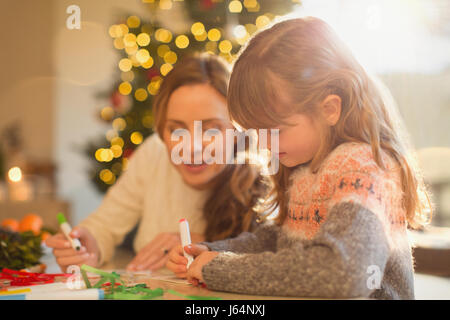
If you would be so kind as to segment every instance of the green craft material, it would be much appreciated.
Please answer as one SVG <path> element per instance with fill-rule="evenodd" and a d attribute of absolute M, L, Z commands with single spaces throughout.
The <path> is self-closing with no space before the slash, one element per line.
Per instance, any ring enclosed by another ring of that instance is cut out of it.
<path fill-rule="evenodd" d="M 164 293 L 163 289 L 159 288 L 153 290 L 146 288 L 145 284 L 139 284 L 131 287 L 117 286 L 115 293 L 105 295 L 106 300 L 107 299 L 133 300 L 146 300 L 153 299 L 158 297 L 162 297 Z"/>
<path fill-rule="evenodd" d="M 146 300 L 158 298 L 163 296 L 164 292 L 163 288 L 157 288 L 152 290 L 145 285 L 147 284 L 137 284 L 133 286 L 125 286 L 123 282 L 120 278 L 120 275 L 115 272 L 110 273 L 85 265 L 81 265 L 81 272 L 87 288 L 101 288 L 103 284 L 110 282 L 110 293 L 105 294 L 105 299 L 130 300 Z M 190 300 L 223 300 L 219 297 L 185 295 L 170 289 L 166 292 Z M 91 284 L 87 276 L 86 272 L 94 273 L 101 276 L 100 280 L 93 286 Z M 121 285 L 115 286 L 116 283 L 120 283 Z"/>
<path fill-rule="evenodd" d="M 115 272 L 110 273 L 85 265 L 81 265 L 81 272 L 87 288 L 101 288 L 103 284 L 110 282 L 110 293 L 105 294 L 105 299 L 135 300 L 144 300 L 153 299 L 158 297 L 162 297 L 164 293 L 163 289 L 159 288 L 152 290 L 148 288 L 145 284 L 138 284 L 134 286 L 125 286 L 123 282 L 120 278 L 120 275 Z M 93 286 L 91 284 L 87 276 L 86 272 L 94 273 L 101 276 L 100 280 Z M 120 285 L 116 286 L 115 283 L 120 283 Z"/>
<path fill-rule="evenodd" d="M 185 295 L 173 290 L 169 289 L 167 292 L 174 295 L 187 299 L 192 300 L 221 300 L 223 299 L 219 297 L 205 296 L 201 296 Z"/>

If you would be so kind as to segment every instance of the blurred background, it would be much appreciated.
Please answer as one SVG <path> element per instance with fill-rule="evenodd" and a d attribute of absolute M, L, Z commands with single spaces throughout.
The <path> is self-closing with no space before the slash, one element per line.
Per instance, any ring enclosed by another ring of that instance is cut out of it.
<path fill-rule="evenodd" d="M 20 217 L 31 212 L 42 215 L 49 225 L 55 224 L 54 213 L 64 211 L 75 225 L 95 210 L 106 191 L 126 169 L 127 161 L 135 149 L 152 131 L 151 103 L 163 78 L 184 54 L 194 51 L 211 51 L 233 62 L 239 49 L 254 32 L 282 16 L 314 15 L 329 22 L 348 44 L 362 64 L 386 84 L 395 98 L 428 183 L 436 206 L 432 225 L 450 228 L 450 2 L 446 0 L 317 0 L 292 1 L 238 0 L 233 1 L 207 0 L 190 1 L 162 0 L 77 0 L 25 0 L 9 1 L 1 0 L 0 23 L 1 46 L 0 54 L 0 217 Z"/>

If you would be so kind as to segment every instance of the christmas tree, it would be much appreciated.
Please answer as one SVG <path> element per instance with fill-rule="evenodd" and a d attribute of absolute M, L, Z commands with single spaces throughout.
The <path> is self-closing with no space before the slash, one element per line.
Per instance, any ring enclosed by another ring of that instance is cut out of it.
<path fill-rule="evenodd" d="M 176 9 L 181 10 L 189 23 L 185 32 L 179 34 L 157 21 L 143 21 L 140 17 L 132 15 L 124 15 L 123 20 L 111 26 L 109 31 L 114 47 L 120 51 L 121 57 L 118 62 L 118 79 L 109 92 L 100 93 L 99 98 L 109 100 L 100 113 L 100 118 L 113 126 L 105 135 L 87 144 L 85 151 L 89 158 L 93 160 L 90 170 L 91 179 L 99 191 L 105 192 L 126 169 L 128 160 L 137 146 L 147 137 L 153 133 L 152 102 L 164 78 L 178 61 L 186 54 L 205 51 L 219 55 L 232 62 L 240 48 L 254 33 L 268 25 L 275 18 L 291 12 L 298 3 L 298 0 L 245 0 L 241 1 L 211 0 L 185 1 L 167 0 L 142 0 L 154 18 L 164 10 L 168 13 Z"/>

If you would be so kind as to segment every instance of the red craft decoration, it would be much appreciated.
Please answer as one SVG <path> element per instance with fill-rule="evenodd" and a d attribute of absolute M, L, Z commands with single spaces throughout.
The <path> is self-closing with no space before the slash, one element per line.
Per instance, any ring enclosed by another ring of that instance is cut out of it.
<path fill-rule="evenodd" d="M 6 279 L 11 281 L 10 286 L 29 286 L 42 284 L 53 283 L 56 277 L 68 277 L 72 274 L 51 274 L 37 273 L 33 273 L 22 271 L 18 271 L 5 268 L 0 272 L 0 279 Z"/>

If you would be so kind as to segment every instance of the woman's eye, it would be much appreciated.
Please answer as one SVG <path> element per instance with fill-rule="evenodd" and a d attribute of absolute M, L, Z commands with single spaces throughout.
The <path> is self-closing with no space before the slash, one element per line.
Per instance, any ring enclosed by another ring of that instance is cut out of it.
<path fill-rule="evenodd" d="M 172 133 L 177 130 L 182 129 L 184 128 L 180 127 L 168 127 L 167 130 L 171 133 Z"/>
<path fill-rule="evenodd" d="M 207 131 L 211 133 L 217 133 L 221 131 L 220 128 L 214 127 L 212 128 L 205 128 L 204 132 L 205 131 Z"/>
<path fill-rule="evenodd" d="M 219 125 L 212 125 L 204 127 L 203 128 L 204 131 L 210 130 L 208 131 L 212 132 L 217 133 L 215 132 L 220 131 L 221 131 L 222 127 Z"/>

